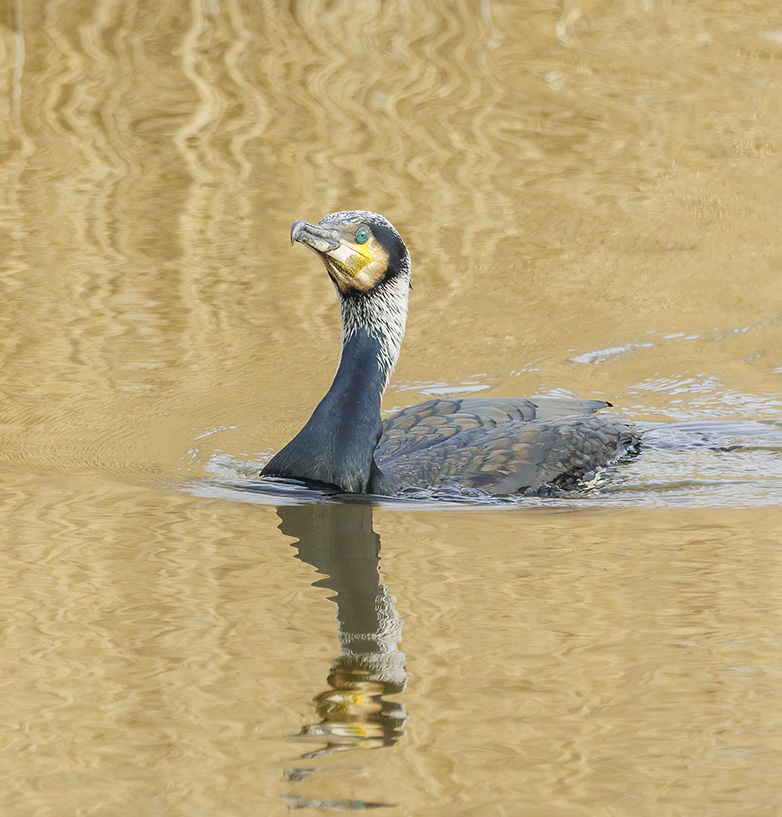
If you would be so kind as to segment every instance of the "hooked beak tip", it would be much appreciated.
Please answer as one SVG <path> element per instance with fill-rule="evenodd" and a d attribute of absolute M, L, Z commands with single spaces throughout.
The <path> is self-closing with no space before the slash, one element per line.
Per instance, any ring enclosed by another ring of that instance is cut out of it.
<path fill-rule="evenodd" d="M 305 224 L 305 222 L 301 220 L 295 220 L 291 228 L 290 235 L 291 245 L 293 245 L 297 239 L 301 226 Z"/>

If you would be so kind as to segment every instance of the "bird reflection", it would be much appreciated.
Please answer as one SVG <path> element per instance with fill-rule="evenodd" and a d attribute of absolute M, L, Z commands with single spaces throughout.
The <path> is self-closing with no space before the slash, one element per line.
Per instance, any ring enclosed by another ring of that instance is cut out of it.
<path fill-rule="evenodd" d="M 401 735 L 406 713 L 401 705 L 385 698 L 402 691 L 406 684 L 405 657 L 399 648 L 402 624 L 394 608 L 394 599 L 381 581 L 379 566 L 380 541 L 372 526 L 372 506 L 367 503 L 326 503 L 278 507 L 281 532 L 297 539 L 298 558 L 314 566 L 325 577 L 313 584 L 335 591 L 332 600 L 336 603 L 340 652 L 333 662 L 327 679 L 328 689 L 314 697 L 319 722 L 304 726 L 296 738 L 326 745 L 303 756 L 310 759 L 328 753 L 355 749 L 371 749 L 393 745 Z"/>

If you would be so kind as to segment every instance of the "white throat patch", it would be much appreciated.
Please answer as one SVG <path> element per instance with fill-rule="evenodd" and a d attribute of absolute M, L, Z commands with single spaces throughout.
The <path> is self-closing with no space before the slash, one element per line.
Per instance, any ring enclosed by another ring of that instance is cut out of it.
<path fill-rule="evenodd" d="M 380 342 L 379 365 L 384 378 L 383 390 L 386 387 L 398 358 L 404 334 L 408 307 L 409 275 L 403 271 L 363 296 L 356 298 L 339 298 L 342 327 L 342 345 L 344 345 L 358 329 L 365 329 Z"/>

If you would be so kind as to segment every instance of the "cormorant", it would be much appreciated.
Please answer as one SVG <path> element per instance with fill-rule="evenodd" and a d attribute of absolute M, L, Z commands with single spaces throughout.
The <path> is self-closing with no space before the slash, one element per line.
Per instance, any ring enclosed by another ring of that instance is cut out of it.
<path fill-rule="evenodd" d="M 399 354 L 406 320 L 411 267 L 409 253 L 400 235 L 384 217 L 368 211 L 344 211 L 325 216 L 318 225 L 296 220 L 291 229 L 291 243 L 298 242 L 312 249 L 323 261 L 338 294 L 342 325 L 342 353 L 333 383 L 302 430 L 265 466 L 260 476 L 287 477 L 333 485 L 346 492 L 390 495 L 407 488 L 469 488 L 497 495 L 544 492 L 553 487 L 572 485 L 639 446 L 635 426 L 616 415 L 595 413 L 611 404 L 603 401 L 547 398 L 439 398 L 411 406 L 382 421 L 380 412 L 381 398 Z"/>

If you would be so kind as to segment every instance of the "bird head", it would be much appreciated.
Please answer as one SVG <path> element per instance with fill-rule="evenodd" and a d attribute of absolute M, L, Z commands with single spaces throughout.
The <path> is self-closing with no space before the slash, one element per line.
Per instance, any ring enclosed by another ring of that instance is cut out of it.
<path fill-rule="evenodd" d="M 291 243 L 298 242 L 308 247 L 319 255 L 338 290 L 344 296 L 357 292 L 368 292 L 393 278 L 404 276 L 409 278 L 410 270 L 409 254 L 403 240 L 393 226 L 383 216 L 367 211 L 342 211 L 325 216 L 316 226 L 301 220 L 293 223 L 291 230 Z"/>

